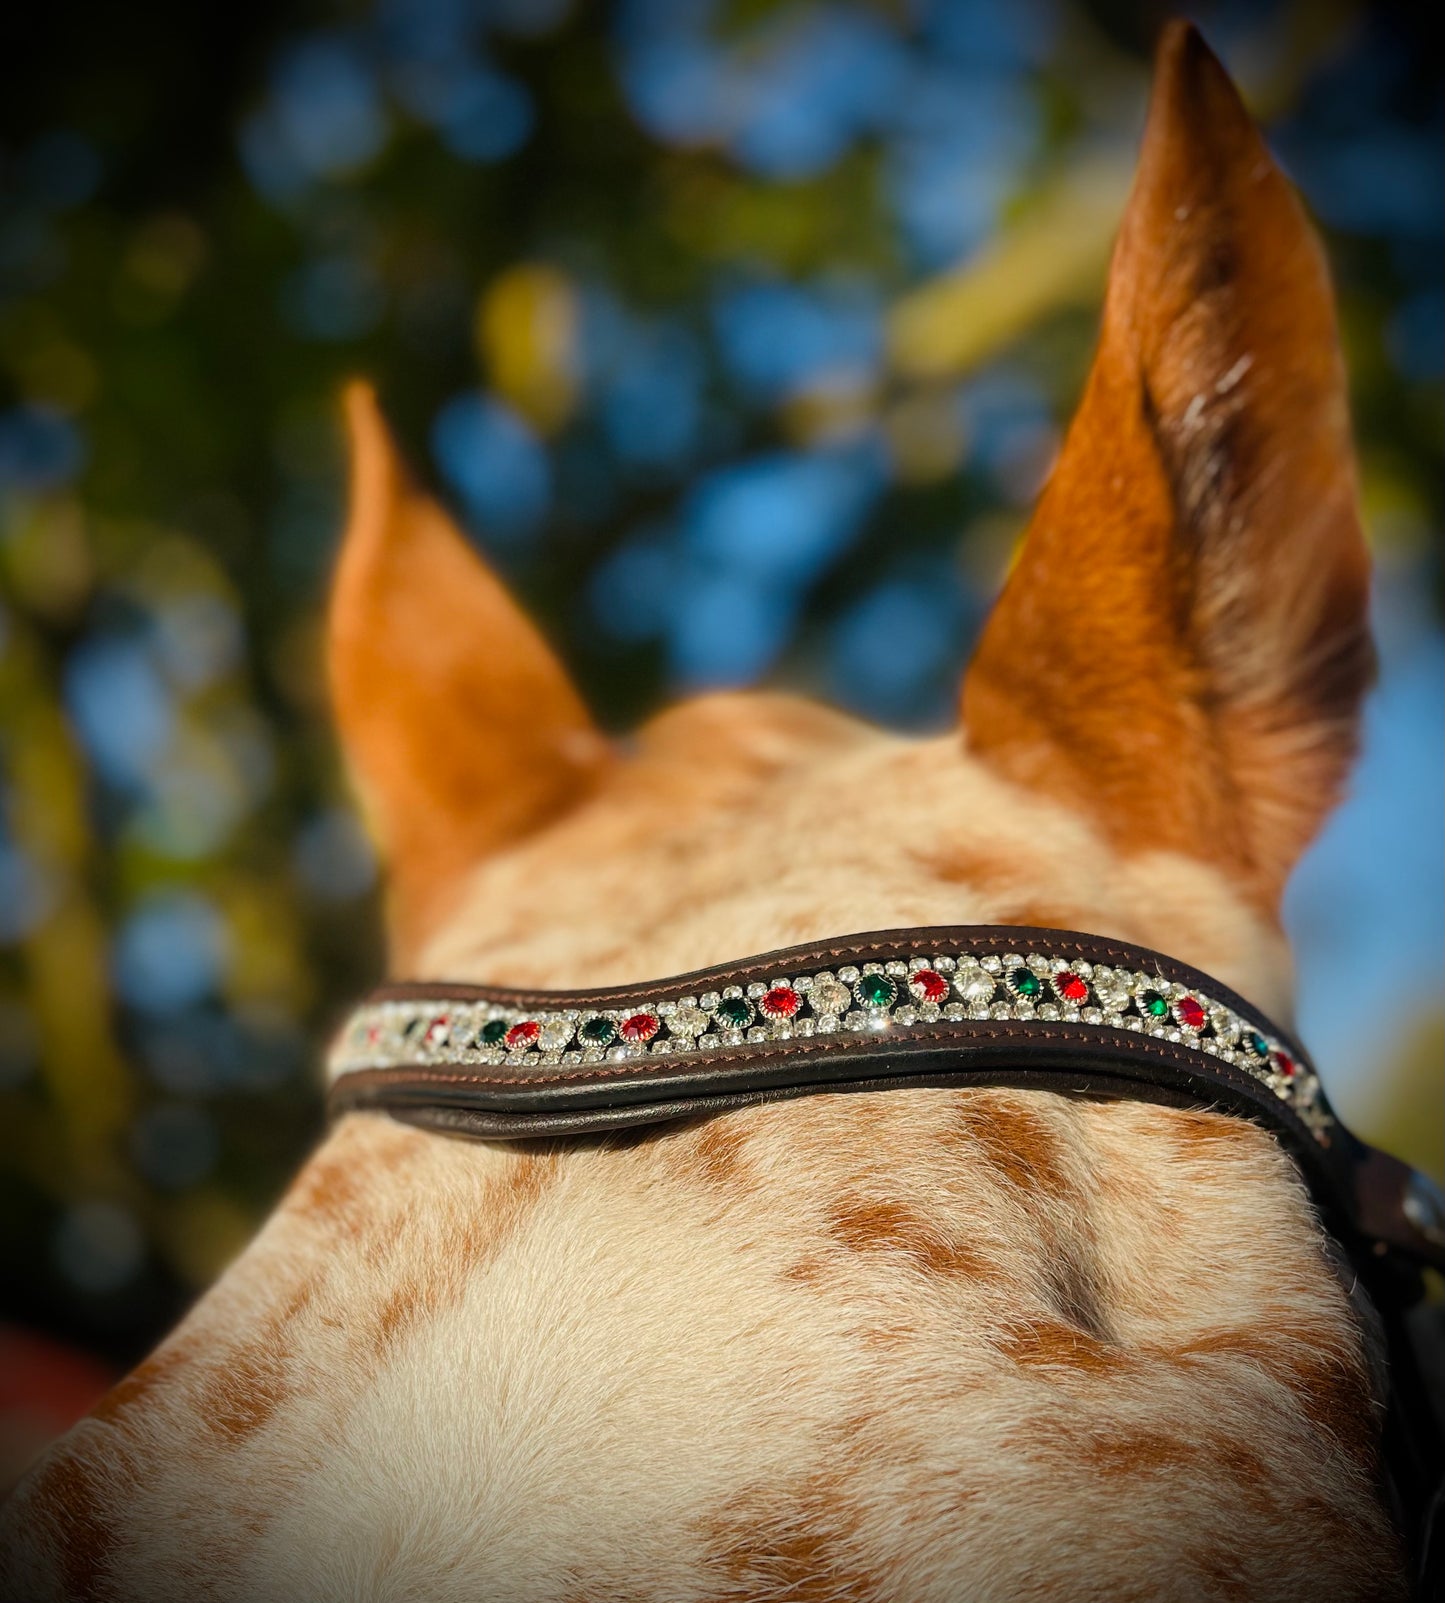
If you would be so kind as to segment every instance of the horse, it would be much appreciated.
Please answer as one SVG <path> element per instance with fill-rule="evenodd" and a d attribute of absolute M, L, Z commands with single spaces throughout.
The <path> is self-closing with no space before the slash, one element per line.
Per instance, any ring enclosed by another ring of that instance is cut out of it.
<path fill-rule="evenodd" d="M 8 1599 L 164 1603 L 272 1599 L 535 1603 L 802 1603 L 1398 1599 L 1407 1589 L 1402 1543 L 1381 1488 L 1382 1378 L 1373 1326 L 1288 1154 L 1270 1130 L 1222 1111 L 1001 1085 L 929 1085 L 771 1100 L 589 1138 L 460 1141 L 365 1107 L 338 1116 L 259 1234 L 172 1334 L 36 1465 L 4 1510 L 2 1592 Z M 1076 930 L 1177 955 L 1276 1016 L 1288 1016 L 1291 963 L 1278 907 L 1288 873 L 1343 789 L 1371 667 L 1369 584 L 1332 291 L 1320 242 L 1223 69 L 1193 27 L 1163 33 L 1138 168 L 1112 256 L 1097 351 L 1076 416 L 964 677 L 955 729 L 907 740 L 789 694 L 710 693 L 666 709 L 624 743 L 601 733 L 556 656 L 441 506 L 407 471 L 370 388 L 348 390 L 352 507 L 330 597 L 328 663 L 341 744 L 387 869 L 388 964 L 394 978 L 546 990 L 627 985 L 843 932 L 962 924 Z"/>

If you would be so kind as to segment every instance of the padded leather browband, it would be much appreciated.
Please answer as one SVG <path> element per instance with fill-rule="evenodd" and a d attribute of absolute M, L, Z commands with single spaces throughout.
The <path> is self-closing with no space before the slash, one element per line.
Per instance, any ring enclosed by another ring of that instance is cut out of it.
<path fill-rule="evenodd" d="M 1211 1109 L 1248 1118 L 1272 1130 L 1294 1155 L 1328 1227 L 1356 1260 L 1400 1252 L 1415 1264 L 1445 1269 L 1445 1233 L 1438 1194 L 1422 1176 L 1353 1137 L 1335 1118 L 1297 1041 L 1220 983 L 1160 953 L 1075 931 L 969 926 L 882 932 L 795 947 L 649 984 L 573 992 L 532 991 L 436 982 L 393 984 L 373 992 L 347 1022 L 332 1053 L 331 1111 L 383 1110 L 401 1121 L 451 1135 L 503 1140 L 594 1135 L 810 1094 L 976 1086 L 1011 1087 Z"/>

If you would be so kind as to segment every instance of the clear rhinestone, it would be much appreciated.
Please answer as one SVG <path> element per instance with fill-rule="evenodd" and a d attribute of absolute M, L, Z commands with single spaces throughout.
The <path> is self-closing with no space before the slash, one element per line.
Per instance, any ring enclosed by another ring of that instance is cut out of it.
<path fill-rule="evenodd" d="M 698 1000 L 699 1007 L 705 1012 L 710 1014 L 716 1009 L 721 998 L 717 991 L 709 991 L 701 996 Z"/>
<path fill-rule="evenodd" d="M 809 993 L 809 1002 L 816 1014 L 841 1014 L 846 1010 L 851 999 L 851 994 L 847 986 L 830 977 L 820 977 Z"/>
<path fill-rule="evenodd" d="M 951 1021 L 960 1021 L 968 1016 L 967 1010 L 963 1005 L 956 1003 L 946 1004 L 942 1011 L 945 1019 Z"/>
<path fill-rule="evenodd" d="M 653 1042 L 650 1049 L 653 1054 L 663 1056 L 672 1054 L 676 1045 L 671 1039 L 663 1038 Z"/>
<path fill-rule="evenodd" d="M 715 1049 L 719 1046 L 719 1037 L 714 1033 L 708 1032 L 699 1037 L 697 1043 L 700 1050 L 707 1051 Z"/>
<path fill-rule="evenodd" d="M 997 956 L 989 955 L 980 960 L 982 968 L 991 974 L 998 975 L 1002 972 L 1003 964 Z"/>
<path fill-rule="evenodd" d="M 1028 965 L 1034 972 L 1045 976 L 1052 972 L 1051 960 L 1045 956 L 1038 954 L 1030 954 L 1026 960 Z"/>
<path fill-rule="evenodd" d="M 543 1023 L 538 1038 L 538 1048 L 544 1052 L 558 1052 L 567 1046 L 573 1036 L 573 1025 L 565 1019 L 551 1018 Z"/>
<path fill-rule="evenodd" d="M 756 999 L 764 995 L 768 987 L 764 983 L 758 982 L 752 982 L 747 987 L 746 994 L 751 999 Z"/>
<path fill-rule="evenodd" d="M 1099 1009 L 1090 1007 L 1082 1010 L 1080 1016 L 1083 1022 L 1090 1024 L 1099 1024 L 1103 1022 L 1103 1014 Z"/>
<path fill-rule="evenodd" d="M 1106 966 L 1095 966 L 1090 980 L 1094 991 L 1103 1007 L 1114 1012 L 1122 1011 L 1129 1003 L 1130 993 L 1127 979 Z"/>
<path fill-rule="evenodd" d="M 919 1008 L 919 1018 L 925 1022 L 935 1022 L 941 1017 L 941 1011 L 939 1005 L 935 1003 L 924 1003 Z"/>
<path fill-rule="evenodd" d="M 799 977 L 792 982 L 794 989 L 801 995 L 806 995 L 811 989 L 814 982 L 812 977 L 805 975 Z"/>
<path fill-rule="evenodd" d="M 939 956 L 932 959 L 932 966 L 939 972 L 945 974 L 952 973 L 955 967 L 955 960 L 951 957 Z"/>
<path fill-rule="evenodd" d="M 964 1002 L 983 1002 L 992 998 L 996 983 L 994 976 L 973 959 L 964 959 L 958 965 L 953 980 L 954 991 Z"/>
<path fill-rule="evenodd" d="M 990 1006 L 987 1011 L 987 1016 L 996 1019 L 1008 1019 L 1013 1017 L 1013 1008 L 1008 1004 L 1001 1003 Z"/>
<path fill-rule="evenodd" d="M 868 1017 L 864 1013 L 858 1012 L 849 1014 L 844 1021 L 846 1028 L 851 1031 L 858 1032 L 865 1030 L 868 1024 Z"/>
<path fill-rule="evenodd" d="M 719 1032 L 722 1043 L 727 1046 L 735 1046 L 743 1043 L 744 1039 L 743 1031 L 736 1029 L 729 1029 Z"/>
<path fill-rule="evenodd" d="M 859 970 L 854 966 L 845 966 L 838 970 L 838 979 L 851 986 L 859 977 Z"/>
<path fill-rule="evenodd" d="M 812 1018 L 802 1018 L 793 1023 L 793 1032 L 797 1035 L 803 1037 L 812 1036 L 819 1022 Z"/>
<path fill-rule="evenodd" d="M 910 1006 L 901 1006 L 895 1012 L 894 1017 L 899 1024 L 909 1025 L 916 1023 L 918 1018 L 917 1010 Z"/>
<path fill-rule="evenodd" d="M 840 1026 L 839 1018 L 835 1015 L 826 1013 L 819 1016 L 814 1022 L 817 1033 L 821 1034 L 832 1033 L 838 1030 Z"/>
<path fill-rule="evenodd" d="M 884 971 L 892 977 L 906 977 L 909 971 L 909 966 L 904 962 L 897 960 L 887 962 L 884 966 Z"/>
<path fill-rule="evenodd" d="M 1209 1020 L 1214 1032 L 1215 1037 L 1223 1046 L 1232 1046 L 1238 1041 L 1241 1031 L 1241 1023 L 1232 1012 L 1222 1007 L 1215 1007 L 1209 1010 Z"/>
<path fill-rule="evenodd" d="M 669 1027 L 675 1035 L 690 1037 L 702 1034 L 708 1028 L 709 1016 L 699 1006 L 688 1003 L 680 1003 L 675 1008 L 668 1020 Z"/>

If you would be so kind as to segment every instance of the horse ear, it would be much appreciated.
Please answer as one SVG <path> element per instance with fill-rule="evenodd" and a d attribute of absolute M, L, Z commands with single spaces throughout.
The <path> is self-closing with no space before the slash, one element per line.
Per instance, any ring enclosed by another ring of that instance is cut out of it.
<path fill-rule="evenodd" d="M 1358 518 L 1344 379 L 1327 266 L 1298 198 L 1277 170 L 1226 73 L 1192 26 L 1172 24 L 1163 36 L 1139 168 L 1113 255 L 1099 347 L 1081 404 L 1005 589 L 986 626 L 963 686 L 963 719 L 970 747 L 1010 776 L 1090 809 L 1122 850 L 1171 849 L 1219 864 L 1259 907 L 1274 912 L 1289 869 L 1337 798 L 1355 750 L 1359 702 L 1374 667 L 1367 622 L 1368 558 Z"/>
<path fill-rule="evenodd" d="M 482 857 L 536 829 L 590 792 L 608 751 L 556 657 L 444 511 L 410 480 L 369 386 L 354 384 L 344 396 L 352 456 L 350 519 L 334 579 L 328 621 L 328 666 L 335 710 L 350 770 L 388 862 L 389 924 L 394 961 L 405 963 L 445 913 L 460 877 Z"/>

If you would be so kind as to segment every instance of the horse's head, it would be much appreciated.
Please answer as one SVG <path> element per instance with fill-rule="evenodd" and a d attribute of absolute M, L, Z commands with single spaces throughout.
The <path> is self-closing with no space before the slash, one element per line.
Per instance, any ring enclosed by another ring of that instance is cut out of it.
<path fill-rule="evenodd" d="M 1223 1116 L 1021 1093 L 931 1091 L 781 1104 L 635 1141 L 538 1152 L 457 1142 L 354 1114 L 330 1135 L 259 1238 L 173 1338 L 39 1467 L 10 1513 L 14 1596 L 444 1598 L 1125 1596 L 1236 1596 L 1389 1593 L 1390 1538 L 1377 1501 L 1362 1343 L 1288 1160 L 1263 1131 Z M 1369 668 L 1367 581 L 1331 292 L 1317 239 L 1220 67 L 1190 28 L 1167 32 L 1137 178 L 1113 259 L 1098 355 L 1060 458 L 966 676 L 954 731 L 906 741 L 789 696 L 718 694 L 673 707 L 626 741 L 599 732 L 555 656 L 441 508 L 407 476 L 369 390 L 349 393 L 355 493 L 331 608 L 330 666 L 342 741 L 389 868 L 390 963 L 398 975 L 560 988 L 643 980 L 815 938 L 912 924 L 1025 923 L 1117 935 L 1197 963 L 1272 1012 L 1286 1003 L 1289 968 L 1277 908 L 1288 870 L 1341 790 Z"/>

